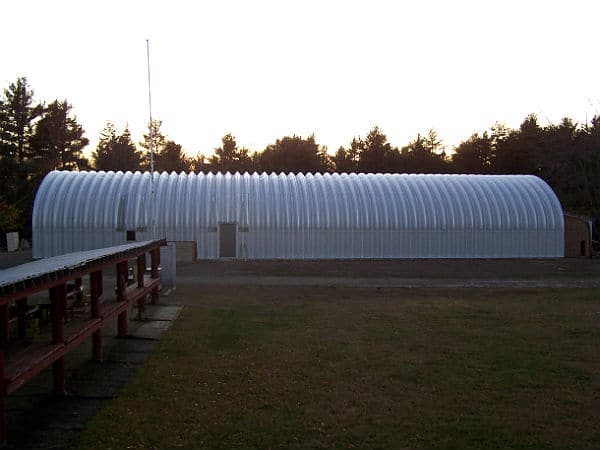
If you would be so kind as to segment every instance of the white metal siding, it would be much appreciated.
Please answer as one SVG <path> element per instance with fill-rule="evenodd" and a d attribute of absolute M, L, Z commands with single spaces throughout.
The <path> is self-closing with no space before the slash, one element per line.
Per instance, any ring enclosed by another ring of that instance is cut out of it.
<path fill-rule="evenodd" d="M 196 241 L 198 258 L 218 258 L 218 223 L 238 223 L 238 256 L 250 258 L 464 258 L 559 257 L 564 255 L 563 211 L 557 197 L 545 182 L 535 176 L 515 175 L 312 174 L 217 174 L 155 173 L 156 236 L 151 236 L 152 206 L 150 173 L 79 172 L 53 171 L 46 176 L 37 192 L 33 214 L 33 253 L 35 258 L 126 243 L 126 230 L 135 230 L 137 241 L 160 237 L 176 241 Z"/>

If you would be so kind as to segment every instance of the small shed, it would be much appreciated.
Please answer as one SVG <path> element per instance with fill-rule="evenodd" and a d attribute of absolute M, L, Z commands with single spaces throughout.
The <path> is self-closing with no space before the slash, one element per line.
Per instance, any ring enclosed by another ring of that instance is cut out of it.
<path fill-rule="evenodd" d="M 592 220 L 588 217 L 570 213 L 565 213 L 565 256 L 570 257 L 591 257 L 592 230 Z"/>

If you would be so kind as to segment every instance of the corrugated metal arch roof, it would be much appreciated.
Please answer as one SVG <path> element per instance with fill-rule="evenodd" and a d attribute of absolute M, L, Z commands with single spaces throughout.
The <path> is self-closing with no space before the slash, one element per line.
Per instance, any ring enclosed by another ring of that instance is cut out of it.
<path fill-rule="evenodd" d="M 197 241 L 199 256 L 211 258 L 217 257 L 219 223 L 239 223 L 239 239 L 247 258 L 342 258 L 417 257 L 551 257 L 564 255 L 563 212 L 557 197 L 544 181 L 534 176 L 520 175 L 320 174 L 240 174 L 168 173 L 154 173 L 156 233 L 170 240 Z M 125 243 L 125 230 L 137 230 L 139 239 L 149 238 L 152 221 L 151 174 L 147 173 L 53 171 L 45 177 L 37 193 L 33 211 L 34 257 L 44 257 L 67 252 Z"/>

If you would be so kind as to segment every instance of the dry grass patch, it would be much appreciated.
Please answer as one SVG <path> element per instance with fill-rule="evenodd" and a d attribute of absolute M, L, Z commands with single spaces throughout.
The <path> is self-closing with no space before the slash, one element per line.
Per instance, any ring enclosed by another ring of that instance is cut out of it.
<path fill-rule="evenodd" d="M 311 287 L 287 289 L 254 286 L 239 292 L 226 292 L 222 287 L 207 288 L 201 293 L 178 291 L 186 303 L 185 311 L 143 369 L 82 434 L 78 448 L 480 448 L 595 448 L 600 441 L 597 420 L 600 410 L 600 358 L 600 292 L 596 290 L 514 290 L 508 289 L 434 290 L 326 288 Z"/>

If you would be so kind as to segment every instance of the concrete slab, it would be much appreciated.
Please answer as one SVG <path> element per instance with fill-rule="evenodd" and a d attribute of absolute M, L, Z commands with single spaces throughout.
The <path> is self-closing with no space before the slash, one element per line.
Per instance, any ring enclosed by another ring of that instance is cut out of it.
<path fill-rule="evenodd" d="M 178 305 L 148 305 L 146 311 L 146 320 L 167 321 L 172 321 L 176 320 L 179 316 L 181 312 L 183 307 Z"/>
<path fill-rule="evenodd" d="M 139 339 L 156 340 L 160 339 L 169 328 L 172 322 L 178 318 L 184 306 L 174 305 L 147 305 L 143 316 L 143 320 L 137 321 L 134 326 L 130 327 L 129 334 L 129 338 Z M 137 312 L 135 312 L 133 317 L 137 317 Z"/>
<path fill-rule="evenodd" d="M 171 323 L 170 321 L 151 321 L 142 323 L 135 331 L 130 333 L 130 337 L 141 339 L 155 340 L 159 340 L 170 327 Z"/>

